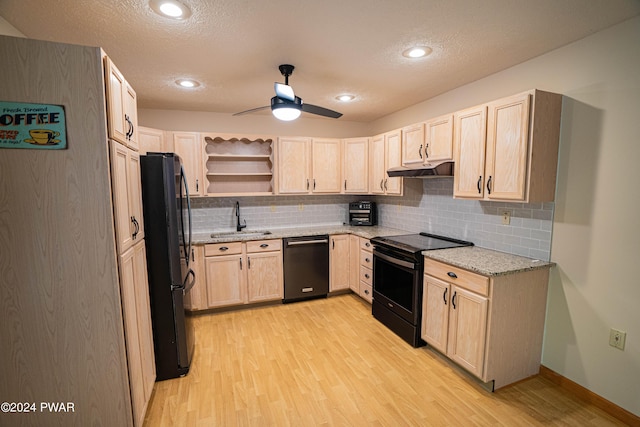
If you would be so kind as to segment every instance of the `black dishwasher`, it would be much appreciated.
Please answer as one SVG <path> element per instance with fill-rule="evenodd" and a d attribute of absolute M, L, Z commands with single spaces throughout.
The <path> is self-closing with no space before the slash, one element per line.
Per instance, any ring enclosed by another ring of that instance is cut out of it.
<path fill-rule="evenodd" d="M 315 236 L 293 237 L 283 239 L 284 288 L 284 295 L 283 302 L 287 303 L 315 298 L 327 297 L 329 287 L 329 236 L 325 235 Z"/>

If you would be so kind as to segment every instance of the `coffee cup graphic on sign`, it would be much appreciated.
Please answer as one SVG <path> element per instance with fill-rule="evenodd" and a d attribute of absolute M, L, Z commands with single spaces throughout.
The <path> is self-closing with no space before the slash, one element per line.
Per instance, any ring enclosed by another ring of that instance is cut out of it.
<path fill-rule="evenodd" d="M 60 142 L 60 140 L 54 138 L 60 135 L 59 132 L 47 129 L 33 129 L 28 131 L 31 137 L 30 139 L 26 139 L 25 141 L 33 144 L 45 145 L 50 144 L 56 144 Z"/>

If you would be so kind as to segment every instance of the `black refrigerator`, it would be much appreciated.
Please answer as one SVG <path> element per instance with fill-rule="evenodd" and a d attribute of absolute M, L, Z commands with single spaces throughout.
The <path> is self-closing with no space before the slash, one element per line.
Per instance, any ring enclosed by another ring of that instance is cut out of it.
<path fill-rule="evenodd" d="M 185 315 L 183 300 L 195 283 L 195 274 L 189 266 L 191 247 L 191 211 L 186 176 L 179 156 L 173 153 L 149 153 L 140 157 L 140 161 L 148 275 L 157 381 L 183 376 L 188 373 L 193 353 L 194 341 L 193 326 L 190 317 Z"/>

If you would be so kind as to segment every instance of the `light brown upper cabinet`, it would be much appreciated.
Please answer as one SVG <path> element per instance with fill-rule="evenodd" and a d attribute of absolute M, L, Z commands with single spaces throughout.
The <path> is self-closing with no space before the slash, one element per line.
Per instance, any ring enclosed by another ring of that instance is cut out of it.
<path fill-rule="evenodd" d="M 173 147 L 173 151 L 180 156 L 184 168 L 190 196 L 204 196 L 204 189 L 202 175 L 203 169 L 202 165 L 203 161 L 203 147 L 200 138 L 200 134 L 196 132 L 172 132 Z"/>
<path fill-rule="evenodd" d="M 331 139 L 292 137 L 283 137 L 278 139 L 278 178 L 280 194 L 306 194 L 341 193 L 341 143 L 339 139 Z"/>
<path fill-rule="evenodd" d="M 454 159 L 456 163 L 454 178 L 454 197 L 461 198 L 525 202 L 554 201 L 562 95 L 536 90 L 532 90 L 459 112 L 454 115 Z"/>
<path fill-rule="evenodd" d="M 311 184 L 311 179 L 309 170 L 311 161 L 311 138 L 293 137 L 280 137 L 278 140 L 278 192 L 281 194 L 305 194 L 309 193 Z"/>
<path fill-rule="evenodd" d="M 139 126 L 138 131 L 139 153 L 143 155 L 149 152 L 162 152 L 171 151 L 166 146 L 165 142 L 164 131 L 156 129 Z"/>
<path fill-rule="evenodd" d="M 344 193 L 355 194 L 368 194 L 369 152 L 369 138 L 349 138 L 342 141 L 343 154 L 342 158 L 343 172 L 343 189 Z"/>
<path fill-rule="evenodd" d="M 369 188 L 372 194 L 377 194 L 402 195 L 402 177 L 388 177 L 387 170 L 392 167 L 401 166 L 401 130 L 399 129 L 376 136 L 371 139 L 370 150 L 370 175 Z"/>
<path fill-rule="evenodd" d="M 328 139 L 312 138 L 312 182 L 310 186 L 312 193 L 340 193 L 342 181 L 341 178 L 341 141 L 338 139 Z"/>
<path fill-rule="evenodd" d="M 424 123 L 418 123 L 402 128 L 402 164 L 406 166 L 419 164 L 423 164 L 425 160 L 423 151 L 425 144 L 425 127 Z"/>
<path fill-rule="evenodd" d="M 417 123 L 406 127 L 402 129 L 402 164 L 405 166 L 414 166 L 436 161 L 440 161 L 453 160 L 453 114 L 448 114 L 427 121 L 423 123 Z"/>
<path fill-rule="evenodd" d="M 448 114 L 430 120 L 425 123 L 425 135 L 424 162 L 453 160 L 453 114 Z"/>
<path fill-rule="evenodd" d="M 113 63 L 110 58 L 105 56 L 105 74 L 108 121 L 108 131 L 109 137 L 126 145 L 135 150 L 138 150 L 137 123 L 137 100 L 136 93 L 126 80 L 122 74 Z"/>

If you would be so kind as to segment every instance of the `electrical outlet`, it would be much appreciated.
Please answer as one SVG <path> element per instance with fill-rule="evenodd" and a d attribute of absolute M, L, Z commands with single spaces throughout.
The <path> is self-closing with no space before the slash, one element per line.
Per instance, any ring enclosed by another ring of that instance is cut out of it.
<path fill-rule="evenodd" d="M 298 203 L 298 210 L 300 211 L 304 211 L 304 204 L 300 203 L 299 205 Z"/>
<path fill-rule="evenodd" d="M 270 205 L 270 208 L 271 212 L 275 212 L 276 210 L 276 206 L 274 205 Z"/>
<path fill-rule="evenodd" d="M 625 343 L 626 337 L 626 332 L 617 330 L 612 328 L 610 331 L 610 334 L 609 345 L 613 347 L 619 348 L 620 350 L 624 350 Z"/>
<path fill-rule="evenodd" d="M 506 210 L 502 212 L 502 224 L 505 225 L 509 225 L 510 223 L 511 214 L 510 211 L 506 211 Z"/>

